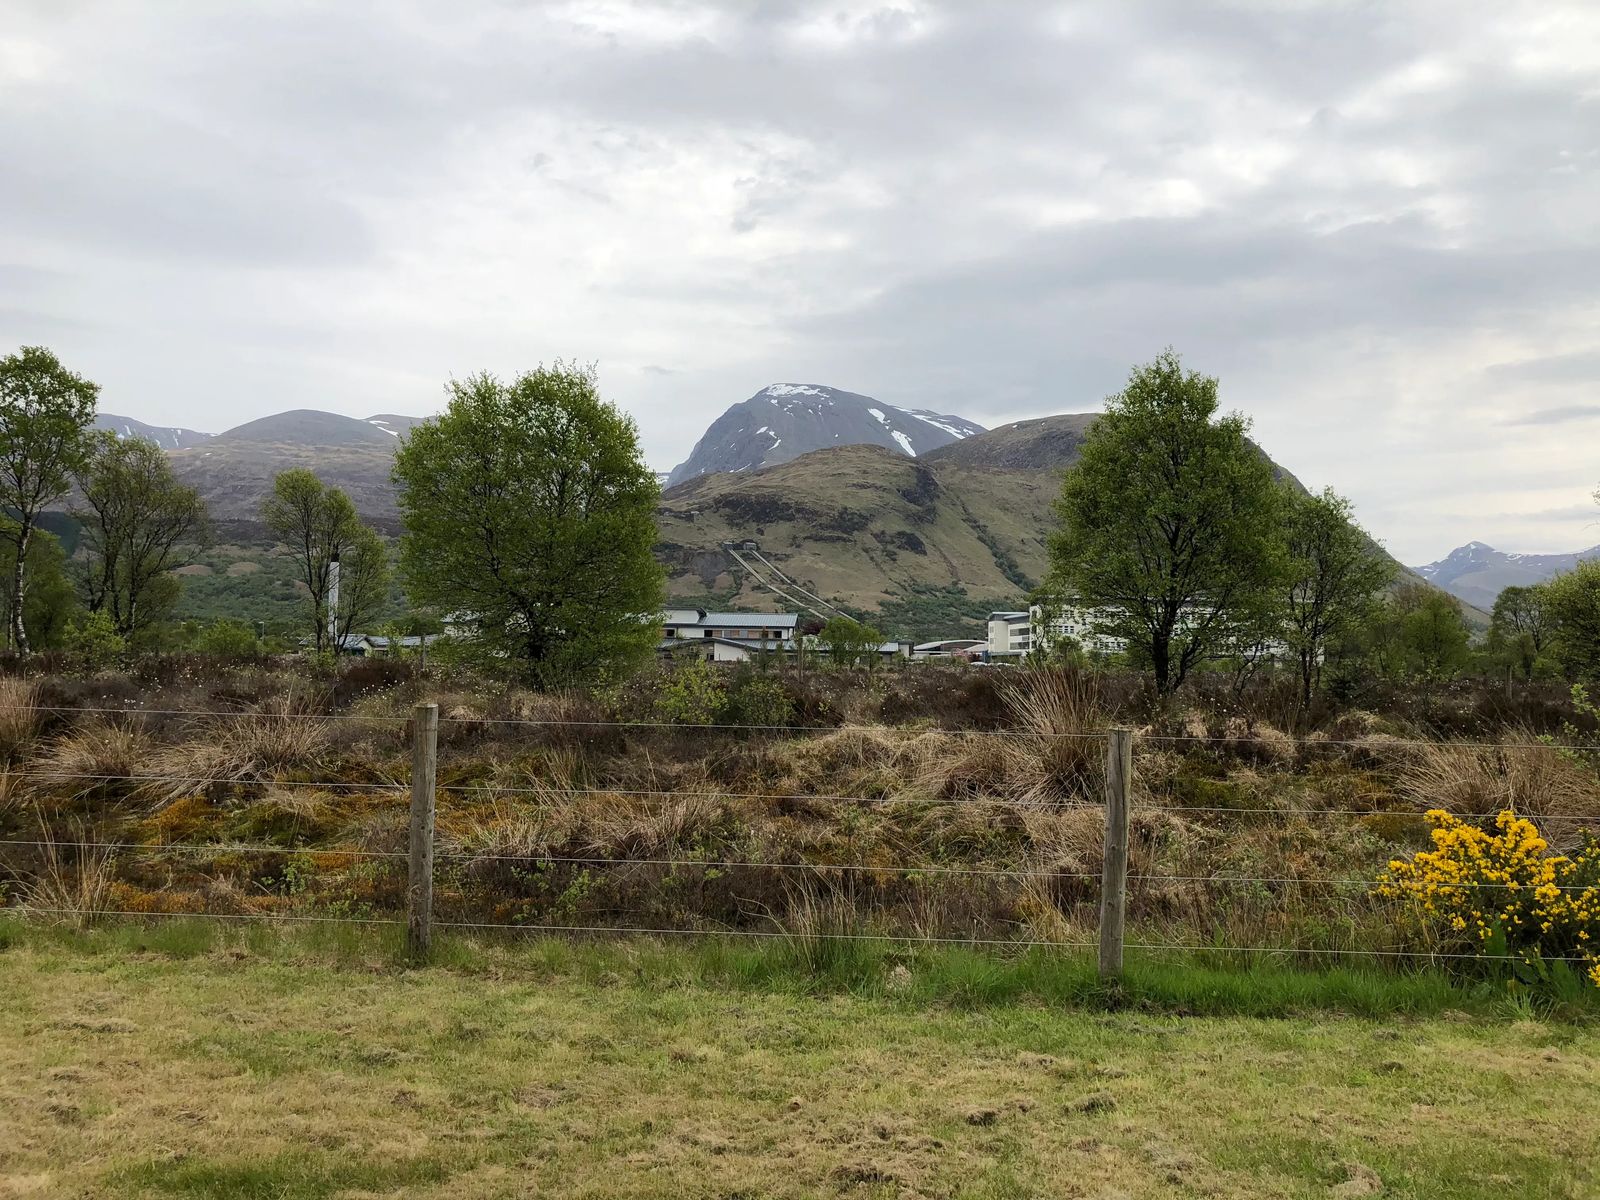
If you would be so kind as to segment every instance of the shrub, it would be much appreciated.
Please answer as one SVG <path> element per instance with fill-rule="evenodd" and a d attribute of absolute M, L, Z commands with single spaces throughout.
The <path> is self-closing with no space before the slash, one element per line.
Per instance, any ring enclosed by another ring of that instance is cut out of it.
<path fill-rule="evenodd" d="M 727 700 L 727 714 L 729 719 L 737 723 L 761 726 L 786 726 L 794 716 L 794 706 L 784 685 L 776 680 L 766 679 L 750 679 L 737 686 Z"/>
<path fill-rule="evenodd" d="M 1600 987 L 1600 839 L 1589 833 L 1573 856 L 1548 854 L 1548 844 L 1532 822 L 1506 809 L 1496 817 L 1495 832 L 1488 832 L 1436 808 L 1428 813 L 1434 849 L 1391 861 L 1378 895 L 1417 902 L 1409 917 L 1437 935 L 1454 951 L 1510 957 L 1534 969 L 1561 959 L 1584 959 L 1590 979 Z"/>
<path fill-rule="evenodd" d="M 125 640 L 117 631 L 111 617 L 102 610 L 85 614 L 82 619 L 68 630 L 65 640 L 65 648 L 91 670 L 99 670 L 111 665 L 127 650 Z"/>
<path fill-rule="evenodd" d="M 716 723 L 727 701 L 727 694 L 714 668 L 708 662 L 698 661 L 679 667 L 664 678 L 653 707 L 658 718 L 675 724 L 706 725 Z"/>
<path fill-rule="evenodd" d="M 242 621 L 224 618 L 216 621 L 198 634 L 193 647 L 200 653 L 235 658 L 254 657 L 259 651 L 259 642 L 253 629 Z"/>

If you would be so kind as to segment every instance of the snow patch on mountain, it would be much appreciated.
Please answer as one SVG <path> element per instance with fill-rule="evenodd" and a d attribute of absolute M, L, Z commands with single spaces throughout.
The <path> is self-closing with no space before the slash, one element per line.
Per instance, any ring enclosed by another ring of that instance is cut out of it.
<path fill-rule="evenodd" d="M 703 474 L 757 469 L 782 463 L 820 448 L 869 443 L 914 457 L 984 430 L 980 425 L 958 416 L 936 413 L 926 408 L 906 409 L 870 397 L 819 384 L 774 383 L 725 411 L 706 431 L 688 458 L 673 471 L 669 482 L 674 485 Z"/>

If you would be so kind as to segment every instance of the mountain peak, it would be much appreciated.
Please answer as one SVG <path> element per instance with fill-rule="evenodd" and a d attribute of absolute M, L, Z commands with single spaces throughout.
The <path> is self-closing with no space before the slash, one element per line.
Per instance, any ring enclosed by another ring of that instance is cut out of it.
<path fill-rule="evenodd" d="M 876 445 L 913 457 L 984 430 L 982 426 L 964 418 L 923 409 L 905 409 L 870 397 L 821 384 L 780 382 L 767 385 L 749 398 L 728 408 L 708 429 L 688 458 L 668 475 L 669 488 L 701 475 L 719 472 L 747 472 L 789 461 L 814 450 L 856 444 Z"/>
<path fill-rule="evenodd" d="M 1600 546 L 1569 553 L 1543 554 L 1500 551 L 1480 541 L 1472 541 L 1454 549 L 1442 559 L 1414 568 L 1416 574 L 1457 597 L 1481 608 L 1491 608 L 1501 590 L 1511 586 L 1528 586 L 1543 582 L 1576 566 L 1579 561 L 1600 556 Z"/>

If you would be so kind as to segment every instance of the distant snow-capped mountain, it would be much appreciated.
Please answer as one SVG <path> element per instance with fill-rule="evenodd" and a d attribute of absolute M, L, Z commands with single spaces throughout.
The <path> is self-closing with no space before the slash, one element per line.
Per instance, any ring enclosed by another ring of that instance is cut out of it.
<path fill-rule="evenodd" d="M 1510 586 L 1527 586 L 1543 582 L 1576 566 L 1579 561 L 1600 557 L 1600 546 L 1566 554 L 1533 554 L 1501 552 L 1482 542 L 1473 541 L 1455 549 L 1443 559 L 1413 568 L 1416 574 L 1465 601 L 1485 609 L 1492 607 L 1501 590 Z"/>
<path fill-rule="evenodd" d="M 157 427 L 129 417 L 106 413 L 97 413 L 94 422 L 94 428 L 110 432 L 122 439 L 137 438 L 147 439 L 168 450 L 181 449 L 208 441 L 213 435 L 179 427 Z"/>
<path fill-rule="evenodd" d="M 906 409 L 862 395 L 822 385 L 776 383 L 726 410 L 707 430 L 686 460 L 669 473 L 668 487 L 708 473 L 748 471 L 789 461 L 814 450 L 854 444 L 875 444 L 913 457 L 985 430 L 982 426 L 962 417 L 921 409 Z"/>

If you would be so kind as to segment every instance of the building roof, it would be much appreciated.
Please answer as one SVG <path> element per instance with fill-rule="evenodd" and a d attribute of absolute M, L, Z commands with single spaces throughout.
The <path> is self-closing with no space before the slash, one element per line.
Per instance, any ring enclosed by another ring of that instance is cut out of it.
<path fill-rule="evenodd" d="M 790 613 L 718 612 L 707 612 L 700 624 L 706 626 L 721 626 L 791 628 L 797 625 L 799 620 L 798 614 Z"/>
<path fill-rule="evenodd" d="M 953 638 L 955 639 L 945 639 L 918 644 L 913 647 L 914 652 L 929 652 L 941 649 L 958 648 L 966 648 L 986 645 L 986 639 Z"/>
<path fill-rule="evenodd" d="M 1029 618 L 1030 614 L 1025 611 L 996 611 L 989 614 L 989 620 L 1003 620 L 1012 621 Z"/>

